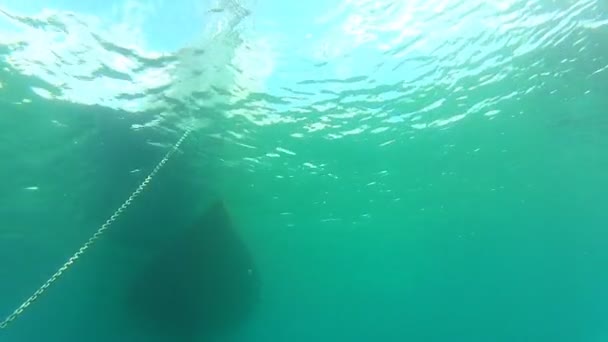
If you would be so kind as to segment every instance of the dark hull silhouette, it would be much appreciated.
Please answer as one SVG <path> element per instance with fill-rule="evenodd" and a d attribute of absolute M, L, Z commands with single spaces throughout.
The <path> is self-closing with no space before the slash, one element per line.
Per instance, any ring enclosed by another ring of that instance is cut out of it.
<path fill-rule="evenodd" d="M 208 208 L 192 227 L 167 244 L 167 248 L 159 252 L 141 272 L 135 274 L 133 286 L 129 289 L 128 306 L 131 315 L 147 330 L 156 335 L 166 335 L 171 341 L 192 340 L 199 336 L 203 341 L 228 333 L 237 328 L 249 314 L 257 298 L 258 277 L 250 253 L 233 228 L 230 219 L 223 202 L 217 201 Z"/>

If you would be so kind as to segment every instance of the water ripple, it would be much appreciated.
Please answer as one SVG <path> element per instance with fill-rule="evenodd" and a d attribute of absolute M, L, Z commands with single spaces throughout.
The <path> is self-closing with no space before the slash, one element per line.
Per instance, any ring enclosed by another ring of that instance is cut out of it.
<path fill-rule="evenodd" d="M 102 18 L 58 10 L 45 10 L 35 15 L 21 15 L 6 8 L 0 9 L 0 19 L 10 23 L 12 28 L 1 33 L 0 50 L 4 56 L 2 92 L 7 86 L 8 75 L 16 73 L 38 80 L 31 87 L 32 96 L 42 99 L 100 106 L 133 113 L 149 114 L 149 124 L 136 127 L 162 126 L 165 119 L 195 118 L 200 121 L 213 117 L 216 122 L 228 122 L 231 126 L 217 125 L 214 133 L 239 147 L 235 160 L 262 161 L 266 158 L 283 159 L 291 153 L 298 157 L 307 158 L 302 140 L 335 141 L 346 139 L 363 142 L 381 148 L 404 144 L 430 130 L 444 130 L 476 117 L 485 121 L 512 114 L 505 110 L 528 97 L 556 92 L 555 80 L 577 77 L 598 77 L 606 74 L 608 63 L 604 58 L 589 59 L 589 71 L 577 72 L 576 67 L 597 48 L 599 31 L 605 34 L 608 23 L 606 10 L 598 0 L 581 0 L 572 2 L 522 1 L 448 1 L 442 0 L 386 1 L 358 0 L 340 1 L 310 16 L 287 17 L 298 21 L 299 25 L 232 0 L 225 0 L 207 11 L 210 19 L 195 40 L 173 52 L 151 50 L 138 32 L 104 28 Z M 260 146 L 258 137 L 264 133 L 276 137 L 277 145 Z M 323 162 L 293 158 L 298 163 L 324 164 Z M 137 28 L 132 22 L 119 27 Z"/>

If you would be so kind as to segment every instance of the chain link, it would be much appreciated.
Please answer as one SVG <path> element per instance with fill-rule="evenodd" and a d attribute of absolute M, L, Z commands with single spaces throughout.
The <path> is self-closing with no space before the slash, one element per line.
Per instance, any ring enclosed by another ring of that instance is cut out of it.
<path fill-rule="evenodd" d="M 86 250 L 92 246 L 110 226 L 128 207 L 139 194 L 141 194 L 145 187 L 149 184 L 152 179 L 161 168 L 179 148 L 183 142 L 191 132 L 191 129 L 187 129 L 181 137 L 172 148 L 165 155 L 161 160 L 144 180 L 129 197 L 100 227 L 82 246 L 77 252 L 73 255 L 37 290 L 11 314 L 5 320 L 0 323 L 0 329 L 4 329 L 12 322 L 22 314 L 24 310 L 30 306 L 34 302 L 77 260 L 84 254 Z"/>

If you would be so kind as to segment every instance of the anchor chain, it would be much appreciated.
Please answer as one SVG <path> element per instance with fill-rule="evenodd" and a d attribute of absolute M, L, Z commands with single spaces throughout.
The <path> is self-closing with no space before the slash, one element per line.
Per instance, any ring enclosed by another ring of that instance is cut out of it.
<path fill-rule="evenodd" d="M 191 129 L 187 129 L 181 137 L 148 175 L 144 180 L 128 198 L 101 226 L 82 246 L 79 250 L 75 253 L 39 288 L 12 313 L 0 323 L 0 329 L 4 329 L 17 318 L 34 302 L 71 266 L 84 254 L 86 250 L 90 248 L 120 215 L 126 210 L 136 197 L 138 197 L 156 174 L 179 148 L 183 142 L 191 132 Z"/>

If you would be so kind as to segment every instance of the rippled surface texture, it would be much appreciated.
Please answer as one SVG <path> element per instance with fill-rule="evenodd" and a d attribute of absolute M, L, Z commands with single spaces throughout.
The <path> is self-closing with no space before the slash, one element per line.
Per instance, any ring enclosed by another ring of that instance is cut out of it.
<path fill-rule="evenodd" d="M 261 295 L 248 323 L 233 335 L 234 341 L 561 341 L 596 342 L 608 340 L 608 211 L 605 192 L 608 188 L 608 6 L 602 0 L 472 1 L 465 0 L 221 1 L 0 1 L 0 308 L 0 316 L 8 315 L 82 245 L 144 179 L 187 128 L 194 131 L 112 229 L 41 298 L 6 329 L 0 329 L 1 341 L 164 341 L 162 337 L 131 329 L 130 318 L 120 306 L 122 289 L 136 267 L 166 239 L 176 233 L 214 197 L 222 197 L 259 270 Z M 176 335 L 172 341 L 193 342 Z"/>

